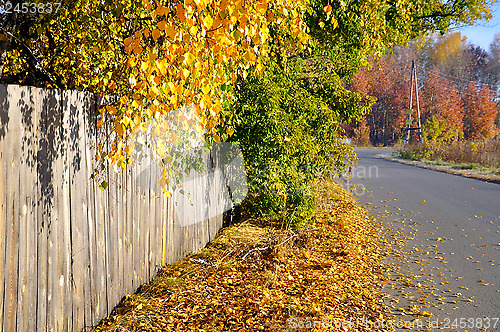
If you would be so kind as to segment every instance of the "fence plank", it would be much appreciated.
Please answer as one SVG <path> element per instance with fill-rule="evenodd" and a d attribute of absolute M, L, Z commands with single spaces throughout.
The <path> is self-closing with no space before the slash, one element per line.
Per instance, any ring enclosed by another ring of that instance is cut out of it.
<path fill-rule="evenodd" d="M 48 301 L 49 289 L 49 228 L 52 217 L 51 213 L 53 204 L 53 195 L 52 162 L 54 157 L 53 150 L 55 135 L 55 128 L 49 108 L 50 97 L 45 90 L 40 89 L 36 89 L 36 123 L 38 128 L 36 132 L 37 142 L 37 153 L 36 157 L 37 177 L 37 208 L 36 212 L 37 228 L 37 268 L 38 274 L 37 283 L 38 287 L 37 294 L 37 331 L 48 331 L 48 319 L 49 305 Z"/>
<path fill-rule="evenodd" d="M 133 209 L 134 205 L 132 200 L 133 194 L 133 179 L 131 176 L 131 169 L 128 164 L 125 171 L 125 187 L 122 192 L 123 196 L 124 212 L 124 245 L 125 256 L 124 277 L 124 288 L 127 293 L 133 292 L 134 288 L 134 271 L 133 248 L 134 235 L 133 232 Z"/>
<path fill-rule="evenodd" d="M 77 135 L 72 133 L 72 128 L 77 130 L 78 124 L 72 121 L 70 109 L 75 106 L 71 104 L 77 103 L 76 96 L 76 92 L 70 91 L 63 91 L 62 98 L 62 106 L 61 110 L 62 114 L 64 151 L 62 151 L 64 167 L 63 198 L 63 203 L 62 208 L 64 221 L 63 226 L 63 239 L 62 243 L 63 249 L 62 254 L 63 270 L 62 275 L 64 280 L 62 285 L 60 284 L 63 293 L 64 303 L 64 314 L 62 328 L 63 331 L 73 331 L 73 287 L 72 264 L 73 255 L 72 246 L 72 235 L 71 200 L 72 193 L 70 189 L 70 170 L 73 160 L 69 159 L 71 150 L 77 148 L 74 146 L 76 143 Z M 81 274 L 83 271 L 79 271 Z"/>
<path fill-rule="evenodd" d="M 135 204 L 132 204 L 132 235 L 134 239 L 133 256 L 133 269 L 134 273 L 133 284 L 134 290 L 140 286 L 140 268 L 141 264 L 140 243 L 141 236 L 139 224 L 140 220 L 141 201 L 139 184 L 137 180 L 134 175 L 135 173 L 136 175 L 139 168 L 136 163 L 132 168 L 132 172 L 131 179 L 133 180 L 132 189 L 133 197 L 139 198 L 139 201 L 135 202 Z"/>
<path fill-rule="evenodd" d="M 145 271 L 146 269 L 146 260 L 147 256 L 146 243 L 146 235 L 147 237 L 146 226 L 147 221 L 146 218 L 146 209 L 147 209 L 145 189 L 146 185 L 147 185 L 145 181 L 146 172 L 144 172 L 144 168 L 143 166 L 141 174 L 139 177 L 139 182 L 140 202 L 139 204 L 140 208 L 138 221 L 139 225 L 139 247 L 138 253 L 140 256 L 139 283 L 141 284 L 145 281 L 146 275 Z"/>
<path fill-rule="evenodd" d="M 143 207 L 144 215 L 144 219 L 142 223 L 144 227 L 144 264 L 143 277 L 145 282 L 148 282 L 150 279 L 150 260 L 149 256 L 150 250 L 150 226 L 151 222 L 150 199 L 151 201 L 150 193 L 151 189 L 150 187 L 151 169 L 151 165 L 149 165 L 146 171 L 146 176 L 143 181 L 144 189 L 143 191 L 144 195 L 144 203 Z"/>
<path fill-rule="evenodd" d="M 108 312 L 111 312 L 113 308 L 118 302 L 120 293 L 119 289 L 120 285 L 118 277 L 119 277 L 119 257 L 120 251 L 118 240 L 118 206 L 119 204 L 117 195 L 118 191 L 118 178 L 117 173 L 111 169 L 108 172 L 109 182 L 109 186 L 107 190 L 108 198 L 108 216 L 107 223 L 108 229 L 106 245 L 107 243 L 107 254 L 109 258 L 107 262 L 108 292 Z"/>
<path fill-rule="evenodd" d="M 89 294 L 86 298 L 89 305 L 87 311 L 91 318 L 87 320 L 87 324 L 92 325 L 96 325 L 100 319 L 99 303 L 100 299 L 99 294 L 102 289 L 100 286 L 101 275 L 99 275 L 99 268 L 102 264 L 102 257 L 98 257 L 97 226 L 97 210 L 96 203 L 97 197 L 96 192 L 100 191 L 96 187 L 94 179 L 87 179 L 88 184 L 86 187 L 88 202 L 87 212 L 88 220 L 88 235 L 89 243 L 88 254 L 90 259 L 89 266 Z M 93 162 L 96 151 L 97 141 L 95 107 L 92 99 L 89 95 L 89 101 L 92 105 L 89 110 L 83 113 L 84 117 L 84 125 L 86 141 L 86 155 L 85 162 L 86 171 L 89 176 L 93 173 Z"/>
<path fill-rule="evenodd" d="M 36 114 L 35 110 L 36 96 L 36 89 L 29 87 L 21 87 L 21 99 L 19 100 L 21 115 L 21 129 L 20 133 L 22 138 L 19 167 L 20 181 L 20 222 L 20 236 L 19 259 L 18 272 L 19 270 L 18 288 L 17 331 L 32 331 L 36 330 L 36 297 L 37 287 L 36 280 L 37 276 L 36 259 L 36 201 L 36 185 L 37 181 L 36 176 Z"/>
<path fill-rule="evenodd" d="M 91 303 L 86 303 L 86 296 L 90 296 L 89 269 L 90 259 L 89 254 L 88 203 L 87 190 L 90 175 L 87 172 L 87 157 L 86 148 L 87 139 L 85 131 L 85 124 L 84 107 L 88 107 L 87 96 L 74 92 L 68 96 L 69 104 L 69 112 L 70 120 L 73 125 L 70 130 L 69 135 L 69 143 L 68 155 L 70 175 L 70 212 L 72 225 L 71 230 L 71 251 L 72 255 L 71 260 L 72 264 L 70 277 L 72 277 L 72 307 L 73 305 L 72 318 L 74 327 L 81 327 L 92 324 L 86 321 L 90 318 L 90 310 L 87 310 Z"/>
<path fill-rule="evenodd" d="M 115 301 L 115 305 L 119 303 L 119 302 L 123 296 L 124 286 L 124 243 L 123 232 L 124 224 L 123 220 L 124 212 L 124 205 L 122 192 L 123 192 L 125 186 L 124 179 L 125 177 L 121 168 L 120 172 L 116 174 L 116 176 L 118 183 L 116 190 L 117 207 L 116 222 L 117 255 L 118 261 L 115 281 L 116 281 Z"/>
<path fill-rule="evenodd" d="M 63 110 L 67 105 L 66 96 L 67 95 L 58 90 L 52 90 L 49 92 L 54 98 L 50 105 L 50 111 L 52 114 L 54 122 L 55 130 L 54 144 L 51 148 L 54 155 L 52 166 L 53 178 L 53 216 L 49 230 L 49 240 L 50 268 L 49 275 L 50 281 L 49 286 L 49 300 L 51 313 L 49 316 L 49 328 L 58 331 L 72 330 L 71 317 L 69 316 L 71 312 L 71 301 L 69 297 L 70 280 L 69 275 L 71 256 L 69 243 L 70 239 L 69 191 L 69 170 L 67 157 L 68 145 L 68 141 L 69 118 Z"/>
<path fill-rule="evenodd" d="M 5 275 L 4 271 L 5 253 L 5 240 L 6 242 L 5 232 L 7 219 L 6 218 L 7 205 L 6 184 L 6 178 L 3 174 L 6 174 L 8 161 L 9 149 L 7 137 L 9 114 L 8 110 L 10 105 L 7 90 L 7 86 L 3 85 L 0 85 L 0 173 L 4 176 L 0 176 L 0 294 L 4 294 L 4 281 Z M 4 296 L 0 296 L 0 322 L 4 321 L 3 314 L 4 300 Z M 3 332 L 3 324 L 0 323 L 0 332 Z"/>
<path fill-rule="evenodd" d="M 95 309 L 99 317 L 103 317 L 108 314 L 107 293 L 107 263 L 108 257 L 106 249 L 107 219 L 107 192 L 102 191 L 97 187 L 102 179 L 99 177 L 96 183 L 94 192 L 95 198 L 95 222 L 96 244 L 96 254 L 97 260 L 95 266 L 95 272 L 93 281 L 93 291 L 96 295 Z M 99 144 L 106 144 L 106 135 L 100 130 L 96 135 L 96 147 Z"/>
<path fill-rule="evenodd" d="M 158 185 L 157 181 L 160 175 L 159 168 L 156 168 L 154 180 L 155 188 L 154 194 L 155 196 L 155 228 L 156 238 L 154 251 L 156 268 L 156 274 L 162 268 L 163 264 L 162 258 L 163 250 L 163 244 L 162 237 L 163 233 L 162 229 L 163 225 L 163 202 L 161 190 Z"/>
<path fill-rule="evenodd" d="M 163 243 L 162 239 L 163 215 L 162 211 L 163 205 L 162 192 L 157 182 L 160 176 L 160 168 L 155 168 L 154 176 L 153 181 L 154 186 L 155 208 L 155 228 L 156 238 L 154 251 L 155 259 L 155 274 L 157 274 L 162 267 L 162 249 Z"/>
<path fill-rule="evenodd" d="M 92 172 L 92 163 L 93 157 L 91 153 L 94 142 L 91 138 L 95 137 L 89 129 L 89 127 L 93 128 L 92 118 L 95 111 L 92 94 L 85 94 L 81 107 L 79 107 L 81 120 L 80 123 L 81 128 L 79 129 L 84 141 L 80 146 L 83 159 L 82 166 L 82 176 L 84 180 L 84 187 L 81 191 L 81 196 L 85 195 L 85 204 L 82 204 L 82 208 L 85 218 L 83 228 L 87 232 L 84 234 L 84 248 L 82 248 L 84 257 L 84 269 L 85 273 L 83 277 L 83 290 L 85 306 L 84 313 L 84 329 L 94 325 L 94 317 L 92 309 L 92 260 L 93 246 L 95 242 L 93 242 L 93 232 L 90 228 L 92 224 L 92 217 L 91 213 L 94 209 L 94 202 L 91 191 L 93 182 L 91 178 Z M 75 330 L 80 326 L 74 325 Z"/>
<path fill-rule="evenodd" d="M 148 183 L 149 191 L 148 195 L 149 203 L 149 218 L 148 222 L 149 236 L 148 257 L 149 263 L 149 272 L 148 270 L 149 279 L 151 279 L 155 276 L 156 268 L 156 264 L 154 254 L 156 250 L 155 241 L 156 243 L 156 224 L 155 205 L 156 205 L 154 188 L 153 184 L 155 174 L 154 173 L 155 168 L 153 164 L 149 171 L 149 185 Z"/>
<path fill-rule="evenodd" d="M 19 171 L 20 165 L 21 137 L 22 133 L 21 126 L 21 115 L 19 103 L 14 103 L 14 100 L 19 100 L 21 96 L 21 89 L 15 89 L 14 86 L 9 86 L 7 94 L 11 101 L 8 125 L 8 131 L 4 140 L 9 144 L 5 148 L 7 153 L 5 162 L 4 175 L 6 178 L 6 209 L 5 241 L 4 276 L 4 291 L 3 295 L 4 299 L 3 326 L 4 331 L 16 331 L 17 308 L 18 298 L 17 290 L 18 286 L 18 272 L 19 238 L 20 214 L 20 189 L 19 185 L 20 175 Z"/>

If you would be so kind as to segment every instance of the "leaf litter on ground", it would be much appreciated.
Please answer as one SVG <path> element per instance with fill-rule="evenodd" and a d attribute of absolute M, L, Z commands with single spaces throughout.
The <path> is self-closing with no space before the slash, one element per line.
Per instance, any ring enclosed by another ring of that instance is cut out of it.
<path fill-rule="evenodd" d="M 313 326 L 312 331 L 326 330 L 331 331 L 372 331 L 376 329 L 362 323 L 340 326 L 339 322 L 390 320 L 389 311 L 384 303 L 381 288 L 384 278 L 384 267 L 382 261 L 386 254 L 388 244 L 378 223 L 368 217 L 366 210 L 357 203 L 350 194 L 333 182 L 327 181 L 319 185 L 316 215 L 315 221 L 307 222 L 294 229 L 282 229 L 267 220 L 249 218 L 221 230 L 216 238 L 202 250 L 162 269 L 158 275 L 135 294 L 126 296 L 110 315 L 102 320 L 92 331 L 293 331 L 316 322 L 327 322 Z"/>

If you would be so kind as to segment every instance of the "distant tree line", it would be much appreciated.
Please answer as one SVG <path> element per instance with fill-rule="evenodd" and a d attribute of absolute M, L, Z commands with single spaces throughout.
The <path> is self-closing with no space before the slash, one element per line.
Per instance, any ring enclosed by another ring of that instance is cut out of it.
<path fill-rule="evenodd" d="M 370 65 L 361 69 L 354 77 L 350 86 L 350 90 L 365 93 L 378 99 L 370 111 L 358 124 L 344 126 L 348 135 L 366 143 L 389 145 L 399 140 L 408 117 L 406 111 L 409 107 L 411 62 L 416 60 L 422 125 L 426 138 L 437 140 L 465 139 L 470 140 L 482 140 L 494 138 L 499 133 L 499 111 L 498 104 L 500 93 L 500 33 L 496 35 L 488 51 L 467 41 L 459 32 L 444 35 L 432 34 L 414 39 L 406 46 L 396 46 L 378 61 L 372 60 Z M 414 96 L 412 108 L 416 109 Z"/>

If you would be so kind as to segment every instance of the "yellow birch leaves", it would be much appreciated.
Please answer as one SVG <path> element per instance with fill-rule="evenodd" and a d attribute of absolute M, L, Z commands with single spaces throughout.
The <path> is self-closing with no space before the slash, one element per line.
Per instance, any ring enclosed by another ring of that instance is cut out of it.
<path fill-rule="evenodd" d="M 284 43 L 282 52 L 289 54 L 300 50 L 308 40 L 306 26 L 301 17 L 305 10 L 305 5 L 301 1 L 233 0 L 185 0 L 181 2 L 161 2 L 154 5 L 148 1 L 144 0 L 142 4 L 144 9 L 139 15 L 144 18 L 133 34 L 124 39 L 123 46 L 128 58 L 126 65 L 128 76 L 129 89 L 120 91 L 128 98 L 122 99 L 116 109 L 108 109 L 108 113 L 114 117 L 117 141 L 127 140 L 128 135 L 140 124 L 149 121 L 152 117 L 167 113 L 182 106 L 191 106 L 196 109 L 204 126 L 203 130 L 215 141 L 221 140 L 221 134 L 232 134 L 234 130 L 229 127 L 224 128 L 222 133 L 216 130 L 231 116 L 222 105 L 223 101 L 232 99 L 232 89 L 222 88 L 234 84 L 238 74 L 245 78 L 251 68 L 255 68 L 261 73 L 269 53 L 270 26 L 275 23 L 290 36 L 292 43 Z M 129 153 L 116 148 L 108 155 L 113 162 L 126 160 Z M 128 147 L 129 143 L 119 144 L 115 142 L 114 146 Z M 123 25 L 129 24 L 129 20 L 124 20 Z"/>

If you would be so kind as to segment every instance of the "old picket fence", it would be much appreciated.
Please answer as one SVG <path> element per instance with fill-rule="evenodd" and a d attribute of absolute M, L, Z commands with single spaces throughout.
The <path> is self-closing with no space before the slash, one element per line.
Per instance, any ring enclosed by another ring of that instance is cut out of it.
<path fill-rule="evenodd" d="M 95 102 L 92 95 L 72 91 L 50 90 L 12 85 L 0 85 L 0 331 L 84 331 L 97 324 L 122 298 L 153 278 L 159 268 L 201 248 L 214 237 L 222 225 L 222 214 L 227 197 L 222 195 L 223 179 L 214 176 L 208 199 L 214 201 L 204 207 L 217 210 L 204 214 L 212 217 L 197 223 L 179 222 L 179 218 L 190 218 L 190 213 L 181 214 L 170 198 L 163 195 L 156 184 L 160 169 L 153 165 L 139 177 L 141 170 L 134 166 L 121 173 L 108 171 L 105 175 L 110 188 L 102 192 L 90 178 L 97 142 L 107 142 L 96 130 Z"/>

